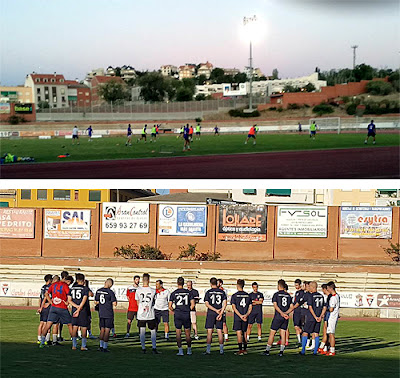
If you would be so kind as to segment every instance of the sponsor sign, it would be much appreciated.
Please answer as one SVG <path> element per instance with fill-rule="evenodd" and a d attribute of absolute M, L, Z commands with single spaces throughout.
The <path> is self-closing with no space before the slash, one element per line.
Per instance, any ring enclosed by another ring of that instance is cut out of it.
<path fill-rule="evenodd" d="M 11 208 L 0 208 L 0 238 L 15 238 L 20 239 L 29 238 L 33 239 L 35 237 L 34 233 L 35 221 L 35 209 Z"/>
<path fill-rule="evenodd" d="M 169 235 L 192 236 L 206 236 L 207 227 L 207 207 L 199 205 L 159 205 L 159 235 Z"/>
<path fill-rule="evenodd" d="M 323 238 L 327 237 L 328 210 L 326 206 L 278 206 L 277 231 L 277 237 Z"/>
<path fill-rule="evenodd" d="M 32 104 L 16 104 L 15 103 L 14 108 L 15 113 L 20 114 L 32 114 L 33 111 Z"/>
<path fill-rule="evenodd" d="M 340 218 L 340 238 L 367 238 L 390 239 L 392 235 L 392 207 L 341 207 Z"/>
<path fill-rule="evenodd" d="M 90 210 L 71 209 L 46 209 L 44 216 L 44 239 L 61 239 L 84 240 L 90 240 L 91 212 Z"/>
<path fill-rule="evenodd" d="M 114 202 L 105 202 L 102 206 L 102 233 L 149 233 L 149 203 L 132 203 L 128 202 L 124 203 Z"/>
<path fill-rule="evenodd" d="M 8 103 L 0 103 L 0 114 L 10 114 L 10 104 Z"/>
<path fill-rule="evenodd" d="M 266 241 L 266 235 L 267 207 L 264 205 L 219 205 L 219 220 L 218 239 L 224 241 L 241 241 L 258 242 Z"/>
<path fill-rule="evenodd" d="M 247 92 L 246 83 L 233 83 L 231 84 L 227 83 L 229 84 L 223 84 L 223 95 L 224 97 L 235 96 L 243 96 L 247 94 Z"/>

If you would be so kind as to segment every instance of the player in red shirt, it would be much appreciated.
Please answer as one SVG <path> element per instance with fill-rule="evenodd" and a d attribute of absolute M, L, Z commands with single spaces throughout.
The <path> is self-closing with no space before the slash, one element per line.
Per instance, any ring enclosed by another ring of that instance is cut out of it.
<path fill-rule="evenodd" d="M 247 138 L 245 142 L 246 145 L 247 143 L 251 137 L 252 138 L 254 139 L 253 143 L 255 146 L 256 142 L 256 125 L 254 125 L 254 127 L 253 125 L 249 131 Z"/>
<path fill-rule="evenodd" d="M 128 287 L 126 294 L 129 301 L 129 303 L 127 315 L 127 332 L 125 336 L 125 338 L 129 338 L 130 336 L 130 332 L 131 324 L 135 316 L 137 320 L 137 316 L 138 306 L 137 301 L 135 295 L 136 295 L 136 291 L 139 287 L 140 279 L 141 278 L 137 275 L 134 276 L 134 281 L 132 286 Z"/>
<path fill-rule="evenodd" d="M 45 348 L 45 337 L 48 331 L 54 323 L 58 323 L 67 324 L 72 338 L 72 319 L 71 315 L 68 310 L 68 304 L 70 304 L 74 307 L 79 308 L 79 306 L 74 303 L 68 295 L 70 292 L 69 286 L 73 283 L 74 279 L 70 276 L 60 281 L 52 283 L 45 295 L 47 301 L 51 303 L 51 308 L 49 312 L 46 324 L 42 327 L 41 342 L 39 346 L 41 348 Z"/>

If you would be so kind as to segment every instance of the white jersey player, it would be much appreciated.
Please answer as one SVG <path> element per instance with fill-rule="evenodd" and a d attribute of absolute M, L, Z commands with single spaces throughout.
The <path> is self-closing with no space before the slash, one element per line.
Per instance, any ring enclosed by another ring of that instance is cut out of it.
<path fill-rule="evenodd" d="M 335 356 L 335 334 L 337 322 L 339 317 L 340 303 L 340 298 L 336 291 L 336 285 L 332 281 L 327 284 L 327 290 L 331 295 L 328 306 L 328 311 L 330 311 L 330 315 L 328 320 L 327 333 L 329 336 L 330 347 L 330 351 L 325 355 L 331 356 Z"/>

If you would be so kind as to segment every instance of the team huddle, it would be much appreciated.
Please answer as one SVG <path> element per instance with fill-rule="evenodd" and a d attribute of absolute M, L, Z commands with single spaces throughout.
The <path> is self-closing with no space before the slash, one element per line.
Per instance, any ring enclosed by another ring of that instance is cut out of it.
<path fill-rule="evenodd" d="M 78 335 L 82 338 L 80 350 L 87 351 L 87 338 L 95 338 L 91 332 L 91 312 L 89 304 L 89 297 L 94 297 L 95 309 L 98 313 L 100 330 L 98 351 L 109 353 L 108 345 L 110 334 L 115 335 L 114 324 L 114 311 L 117 306 L 117 300 L 112 287 L 114 283 L 110 277 L 106 280 L 104 286 L 94 293 L 90 290 L 88 282 L 82 273 L 77 273 L 75 280 L 65 270 L 60 276 L 46 275 L 40 298 L 38 338 L 39 348 L 45 348 L 50 342 L 50 333 L 52 328 L 52 345 L 59 345 L 63 325 L 67 324 L 72 341 L 72 349 L 77 349 Z M 280 347 L 279 356 L 283 356 L 285 348 L 289 343 L 289 332 L 288 328 L 290 315 L 293 312 L 293 322 L 301 355 L 305 355 L 307 349 L 316 354 L 335 355 L 335 331 L 339 316 L 340 300 L 333 281 L 322 285 L 322 293 L 317 292 L 317 283 L 296 279 L 295 284 L 296 291 L 292 299 L 287 283 L 281 278 L 277 284 L 277 292 L 271 297 L 275 312 L 271 324 L 266 349 L 262 354 L 269 357 L 275 335 L 279 331 L 280 340 L 276 343 Z M 173 313 L 178 351 L 177 356 L 183 356 L 182 335 L 183 329 L 188 355 L 192 355 L 192 327 L 194 332 L 194 339 L 199 340 L 196 313 L 196 306 L 200 300 L 199 291 L 193 288 L 193 281 L 187 281 L 186 285 L 183 277 L 177 278 L 177 289 L 172 292 L 163 287 L 162 280 L 156 280 L 156 288 L 150 287 L 150 274 L 144 273 L 141 285 L 139 276 L 134 277 L 133 285 L 128 288 L 126 294 L 129 304 L 127 314 L 127 325 L 125 338 L 129 338 L 132 322 L 136 318 L 142 352 L 146 354 L 146 327 L 150 330 L 152 353 L 159 354 L 157 347 L 157 331 L 160 324 L 164 324 L 165 339 L 169 340 L 169 315 Z M 252 282 L 252 293 L 244 292 L 245 280 L 237 279 L 237 291 L 229 298 L 234 316 L 233 329 L 236 333 L 238 349 L 235 355 L 246 355 L 253 325 L 257 323 L 258 342 L 262 341 L 263 306 L 264 296 L 258 289 L 258 283 Z M 226 311 L 228 304 L 228 296 L 221 279 L 213 277 L 210 281 L 210 288 L 204 293 L 204 303 L 207 309 L 205 324 L 207 334 L 205 355 L 211 354 L 212 338 L 215 328 L 217 332 L 220 354 L 224 354 L 224 343 L 229 339 L 226 318 Z M 324 321 L 322 342 L 319 337 L 322 321 Z"/>

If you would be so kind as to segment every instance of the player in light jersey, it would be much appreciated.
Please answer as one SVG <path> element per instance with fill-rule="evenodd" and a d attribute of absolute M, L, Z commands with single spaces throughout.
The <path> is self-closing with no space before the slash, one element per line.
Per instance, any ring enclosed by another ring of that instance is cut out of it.
<path fill-rule="evenodd" d="M 223 315 L 222 319 L 223 325 L 224 340 L 227 341 L 228 341 L 229 337 L 228 329 L 226 321 L 226 312 L 224 312 Z M 223 280 L 218 278 L 217 283 L 218 288 L 224 291 L 227 297 L 228 297 L 228 292 L 223 287 Z"/>
<path fill-rule="evenodd" d="M 146 123 L 141 132 L 141 137 L 137 139 L 137 144 L 140 140 L 144 139 L 146 144 L 147 142 L 147 125 Z"/>
<path fill-rule="evenodd" d="M 163 280 L 156 280 L 156 293 L 154 309 L 155 309 L 156 329 L 158 331 L 158 326 L 162 320 L 164 324 L 165 338 L 167 340 L 169 340 L 169 303 L 168 305 L 170 294 L 170 290 L 163 288 Z"/>
<path fill-rule="evenodd" d="M 201 132 L 201 125 L 198 123 L 196 127 L 196 140 L 200 140 Z"/>
<path fill-rule="evenodd" d="M 72 142 L 73 146 L 75 144 L 75 140 L 77 141 L 77 145 L 81 144 L 79 142 L 79 130 L 77 126 L 75 125 L 72 132 Z"/>
<path fill-rule="evenodd" d="M 193 308 L 190 313 L 192 326 L 193 328 L 194 333 L 194 337 L 197 341 L 199 338 L 198 333 L 197 324 L 196 307 Z M 199 303 L 200 298 L 198 290 L 194 289 L 193 286 L 193 282 L 189 279 L 187 282 L 187 289 L 192 293 L 193 297 L 195 300 L 195 304 Z"/>
<path fill-rule="evenodd" d="M 368 133 L 364 143 L 367 144 L 369 139 L 369 137 L 373 137 L 373 144 L 377 143 L 376 142 L 376 127 L 372 119 L 371 122 L 367 127 Z"/>
<path fill-rule="evenodd" d="M 193 296 L 193 292 L 183 288 L 184 282 L 183 277 L 179 277 L 177 280 L 178 289 L 172 292 L 169 301 L 169 307 L 170 311 L 174 313 L 174 320 L 176 331 L 176 337 L 178 349 L 178 356 L 184 356 L 182 345 L 181 334 L 182 336 L 182 326 L 184 329 L 186 338 L 187 346 L 187 354 L 192 356 L 191 339 L 190 333 L 191 329 L 191 325 L 190 312 L 195 306 L 195 301 Z"/>
<path fill-rule="evenodd" d="M 151 132 L 151 138 L 150 142 L 156 142 L 157 132 L 157 126 L 155 125 L 153 125 Z"/>
<path fill-rule="evenodd" d="M 318 350 L 318 353 L 322 354 L 326 354 L 328 347 L 329 342 L 327 332 L 327 326 L 330 313 L 329 310 L 329 300 L 331 296 L 332 295 L 328 293 L 327 284 L 322 284 L 321 287 L 324 297 L 326 297 L 325 304 L 325 306 L 327 309 L 324 316 L 323 333 L 322 341 Z"/>
<path fill-rule="evenodd" d="M 252 301 L 253 308 L 251 313 L 249 317 L 249 323 L 247 333 L 247 341 L 249 341 L 252 328 L 253 324 L 257 321 L 258 337 L 258 341 L 262 341 L 262 331 L 263 315 L 262 306 L 264 299 L 264 297 L 262 293 L 258 291 L 258 285 L 257 281 L 252 283 L 253 292 L 250 293 L 250 297 Z"/>
<path fill-rule="evenodd" d="M 38 310 L 39 315 L 40 313 L 40 322 L 38 328 L 38 339 L 37 343 L 40 344 L 41 339 L 42 329 L 45 325 L 46 324 L 51 305 L 51 302 L 48 302 L 45 296 L 45 294 L 48 290 L 51 285 L 52 281 L 52 277 L 53 278 L 51 274 L 48 274 L 44 276 L 44 279 L 45 283 L 41 288 L 39 301 L 40 305 L 40 311 Z M 45 343 L 48 343 L 50 339 L 50 328 L 48 332 L 46 335 L 46 339 Z"/>
<path fill-rule="evenodd" d="M 227 303 L 227 298 L 226 294 L 222 289 L 217 287 L 217 279 L 214 277 L 210 279 L 211 288 L 205 293 L 204 302 L 207 308 L 207 311 L 205 327 L 207 330 L 207 350 L 202 354 L 209 355 L 211 352 L 211 347 L 212 337 L 214 326 L 217 330 L 220 349 L 220 354 L 224 354 L 223 320 L 222 320 L 226 309 Z"/>
<path fill-rule="evenodd" d="M 129 338 L 130 336 L 130 331 L 132 322 L 135 317 L 137 318 L 138 305 L 135 297 L 136 293 L 136 290 L 139 288 L 140 278 L 138 275 L 135 275 L 133 281 L 133 285 L 128 287 L 127 290 L 126 295 L 128 299 L 129 303 L 127 314 L 127 332 L 125 336 L 125 338 Z"/>
<path fill-rule="evenodd" d="M 330 315 L 328 320 L 327 333 L 328 335 L 329 333 L 330 351 L 325 355 L 331 356 L 335 356 L 335 334 L 337 322 L 339 317 L 340 303 L 340 298 L 336 291 L 336 287 L 333 281 L 329 281 L 327 285 L 328 292 L 332 295 L 329 300 L 329 309 Z"/>
<path fill-rule="evenodd" d="M 152 345 L 152 350 L 153 354 L 157 354 L 161 353 L 156 349 L 156 325 L 154 305 L 155 301 L 156 291 L 154 288 L 149 287 L 150 277 L 149 273 L 144 273 L 142 277 L 143 286 L 138 288 L 136 291 L 136 299 L 138 303 L 138 314 L 137 312 L 138 325 L 142 350 L 143 353 L 146 353 L 145 340 L 146 326 L 150 329 Z"/>

